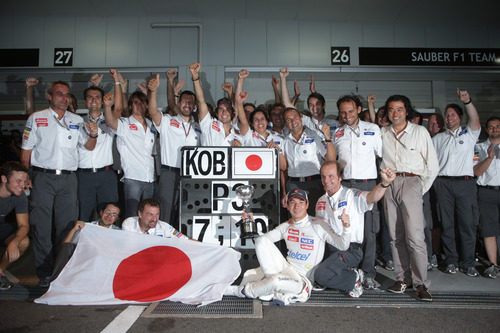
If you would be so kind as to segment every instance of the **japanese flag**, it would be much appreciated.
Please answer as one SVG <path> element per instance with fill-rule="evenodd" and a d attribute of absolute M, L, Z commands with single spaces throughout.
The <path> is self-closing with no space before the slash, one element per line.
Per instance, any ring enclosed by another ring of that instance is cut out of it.
<path fill-rule="evenodd" d="M 175 238 L 167 238 L 109 229 L 87 224 L 82 230 L 75 252 L 56 280 L 52 282 L 46 294 L 34 301 L 38 303 L 54 305 L 84 305 L 152 302 L 166 300 L 191 304 L 205 305 L 222 299 L 223 291 L 240 275 L 240 253 L 230 248 Z"/>
<path fill-rule="evenodd" d="M 265 148 L 251 148 L 249 149 L 233 149 L 233 178 L 275 178 L 276 155 L 274 150 Z"/>

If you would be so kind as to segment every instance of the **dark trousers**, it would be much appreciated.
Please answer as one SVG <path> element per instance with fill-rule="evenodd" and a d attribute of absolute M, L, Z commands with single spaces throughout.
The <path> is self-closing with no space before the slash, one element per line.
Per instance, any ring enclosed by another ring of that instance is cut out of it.
<path fill-rule="evenodd" d="M 100 205 L 111 202 L 118 202 L 118 187 L 117 176 L 114 170 L 111 167 L 107 170 L 103 170 L 96 172 L 92 172 L 79 170 L 77 174 L 78 178 L 78 189 L 79 211 L 79 219 L 87 222 L 93 220 L 93 216 L 95 211 L 101 208 Z"/>
<path fill-rule="evenodd" d="M 172 225 L 178 225 L 179 221 L 179 204 L 180 182 L 180 169 L 174 168 L 166 168 L 162 166 L 158 191 L 161 208 L 160 215 L 160 219 L 169 223 Z"/>
<path fill-rule="evenodd" d="M 477 223 L 478 223 L 476 185 L 474 179 L 462 180 L 439 177 L 435 180 L 434 186 L 438 200 L 440 213 L 442 224 L 442 231 L 441 235 L 443 250 L 446 258 L 444 263 L 458 265 L 465 268 L 474 266 Z M 457 250 L 455 234 L 455 228 L 458 229 L 460 240 L 460 249 L 461 259 L 459 263 L 459 254 Z"/>
<path fill-rule="evenodd" d="M 34 171 L 33 180 L 33 188 L 31 192 L 30 212 L 31 240 L 33 247 L 36 271 L 40 279 L 52 275 L 53 260 L 63 239 L 72 227 L 78 216 L 77 187 L 77 177 L 75 173 L 58 175 Z M 54 239 L 52 238 L 53 232 L 54 228 Z"/>
<path fill-rule="evenodd" d="M 314 280 L 324 287 L 346 291 L 352 290 L 356 281 L 356 274 L 352 269 L 357 267 L 361 261 L 363 256 L 361 245 L 352 243 L 347 251 L 341 251 L 328 244 L 330 255 L 317 266 L 314 275 Z"/>
<path fill-rule="evenodd" d="M 380 219 L 377 204 L 374 204 L 372 210 L 365 213 L 364 216 L 363 258 L 360 267 L 365 273 L 366 277 L 375 278 L 376 274 L 375 266 L 376 256 L 376 236 L 380 229 Z M 358 181 L 360 180 L 343 180 L 342 185 L 349 188 L 354 188 L 365 191 L 371 191 L 376 185 L 376 180 Z"/>

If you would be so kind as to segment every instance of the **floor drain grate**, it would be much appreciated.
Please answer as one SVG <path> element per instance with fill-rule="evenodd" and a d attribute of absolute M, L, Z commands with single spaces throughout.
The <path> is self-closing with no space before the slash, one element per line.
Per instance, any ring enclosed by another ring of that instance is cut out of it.
<path fill-rule="evenodd" d="M 224 297 L 221 301 L 215 302 L 205 306 L 199 307 L 195 305 L 191 305 L 168 301 L 151 304 L 142 315 L 144 317 L 163 317 L 218 318 L 262 318 L 262 307 L 261 302 L 257 300 L 232 297 Z"/>

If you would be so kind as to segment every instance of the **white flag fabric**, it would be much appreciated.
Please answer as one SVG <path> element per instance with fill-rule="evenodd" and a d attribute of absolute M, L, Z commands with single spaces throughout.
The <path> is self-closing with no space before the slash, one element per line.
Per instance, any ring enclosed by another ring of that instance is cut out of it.
<path fill-rule="evenodd" d="M 239 275 L 241 271 L 239 263 L 240 253 L 230 248 L 175 238 L 167 238 L 109 229 L 87 224 L 82 230 L 75 252 L 57 279 L 52 282 L 48 291 L 41 297 L 35 300 L 36 303 L 55 305 L 95 305 L 152 302 L 166 300 L 191 304 L 205 305 L 222 299 L 223 292 Z"/>

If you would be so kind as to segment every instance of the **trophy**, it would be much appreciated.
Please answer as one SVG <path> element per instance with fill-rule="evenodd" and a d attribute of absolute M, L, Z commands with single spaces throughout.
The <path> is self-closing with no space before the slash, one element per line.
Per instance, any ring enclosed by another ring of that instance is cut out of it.
<path fill-rule="evenodd" d="M 235 225 L 240 227 L 240 232 L 241 230 L 240 237 L 243 239 L 248 239 L 253 238 L 258 236 L 257 227 L 256 222 L 250 217 L 241 220 Z M 243 202 L 244 211 L 247 213 L 251 213 L 250 205 L 250 201 L 255 191 L 253 186 L 249 185 L 241 185 L 236 188 L 236 193 Z"/>

